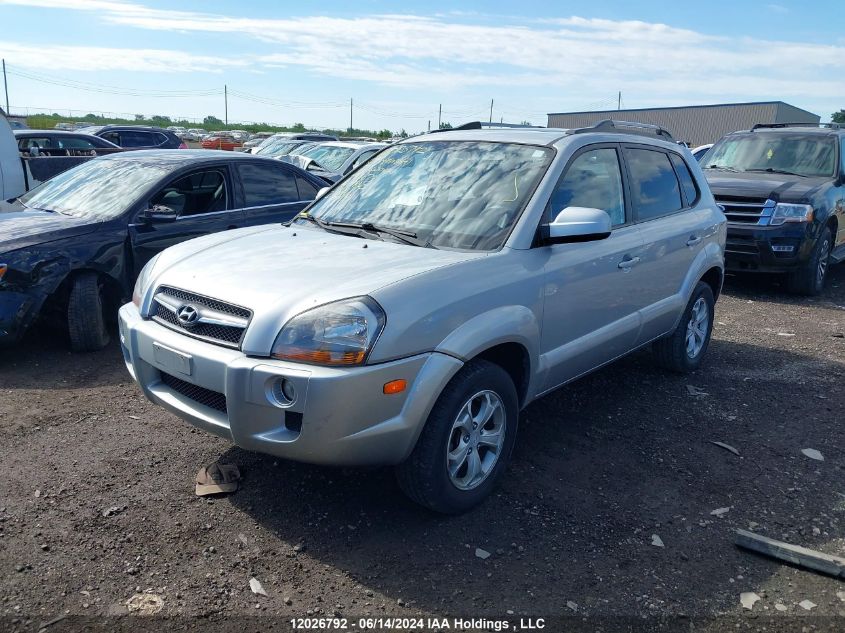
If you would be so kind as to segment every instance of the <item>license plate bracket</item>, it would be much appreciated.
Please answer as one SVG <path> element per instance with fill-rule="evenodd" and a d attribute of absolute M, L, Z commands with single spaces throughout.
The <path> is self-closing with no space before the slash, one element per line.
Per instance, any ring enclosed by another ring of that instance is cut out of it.
<path fill-rule="evenodd" d="M 180 373 L 184 375 L 191 376 L 193 367 L 192 356 L 174 349 L 170 348 L 159 343 L 153 342 L 153 349 L 155 362 L 160 366 L 168 370 Z"/>

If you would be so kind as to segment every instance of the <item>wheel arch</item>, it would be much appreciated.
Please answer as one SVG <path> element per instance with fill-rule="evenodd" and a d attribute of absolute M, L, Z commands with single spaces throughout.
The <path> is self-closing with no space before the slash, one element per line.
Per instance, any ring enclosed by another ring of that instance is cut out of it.
<path fill-rule="evenodd" d="M 520 407 L 524 405 L 530 397 L 532 379 L 538 366 L 538 352 L 541 329 L 537 318 L 532 310 L 525 306 L 514 305 L 499 307 L 472 318 L 464 322 L 438 345 L 436 351 L 449 354 L 467 362 L 476 358 L 481 358 L 500 365 L 513 379 L 519 395 Z"/>

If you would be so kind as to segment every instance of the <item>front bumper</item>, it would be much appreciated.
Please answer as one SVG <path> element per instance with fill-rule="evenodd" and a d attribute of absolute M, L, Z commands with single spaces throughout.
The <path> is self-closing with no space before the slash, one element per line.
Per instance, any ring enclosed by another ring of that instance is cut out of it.
<path fill-rule="evenodd" d="M 289 459 L 320 464 L 349 465 L 397 464 L 409 456 L 433 405 L 446 383 L 463 366 L 460 360 L 441 353 L 428 353 L 382 364 L 352 368 L 328 368 L 246 356 L 242 352 L 193 339 L 140 316 L 136 307 L 130 303 L 119 310 L 121 347 L 128 370 L 148 398 L 197 427 L 222 437 L 241 447 Z M 297 394 L 290 405 L 279 404 L 272 391 L 279 379 L 289 380 Z M 401 378 L 409 385 L 401 394 L 385 395 L 382 390 L 385 383 Z"/>
<path fill-rule="evenodd" d="M 35 297 L 29 294 L 5 290 L 0 292 L 0 346 L 5 346 L 13 344 L 19 340 L 37 312 L 37 301 Z"/>
<path fill-rule="evenodd" d="M 728 223 L 725 253 L 725 262 L 727 270 L 750 272 L 788 272 L 803 264 L 810 257 L 814 243 L 806 224 L 795 224 L 772 227 L 749 226 L 738 223 Z"/>

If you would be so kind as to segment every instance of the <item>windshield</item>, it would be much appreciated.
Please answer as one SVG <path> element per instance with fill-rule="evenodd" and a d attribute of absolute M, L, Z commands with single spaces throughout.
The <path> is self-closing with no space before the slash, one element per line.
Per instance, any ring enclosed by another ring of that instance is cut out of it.
<path fill-rule="evenodd" d="M 836 145 L 834 139 L 818 135 L 798 134 L 766 134 L 756 132 L 748 135 L 726 138 L 714 146 L 702 159 L 702 165 L 706 168 L 719 168 L 743 172 L 750 171 L 769 171 L 777 173 L 787 173 L 802 176 L 833 176 L 836 156 Z"/>
<path fill-rule="evenodd" d="M 314 204 L 309 211 L 310 215 L 324 222 L 351 223 L 370 223 L 376 226 L 410 232 L 420 240 L 436 247 L 469 250 L 496 250 L 502 246 L 553 158 L 553 150 L 547 147 L 481 142 L 438 141 L 400 144 L 387 148 L 347 178 L 336 185 L 331 193 Z M 302 217 L 296 223 L 307 223 Z"/>
<path fill-rule="evenodd" d="M 99 221 L 111 219 L 120 215 L 131 206 L 168 172 L 165 168 L 137 162 L 108 159 L 95 159 L 61 173 L 21 197 L 20 201 L 27 207 L 57 212 L 76 217 L 84 217 Z"/>
<path fill-rule="evenodd" d="M 322 145 L 318 145 L 298 153 L 312 159 L 328 171 L 339 172 L 343 164 L 355 151 L 353 148 Z"/>
<path fill-rule="evenodd" d="M 265 143 L 259 146 L 253 153 L 257 154 L 275 156 L 281 156 L 286 155 L 296 148 L 304 144 L 304 141 L 279 140 L 277 139 L 270 143 Z"/>

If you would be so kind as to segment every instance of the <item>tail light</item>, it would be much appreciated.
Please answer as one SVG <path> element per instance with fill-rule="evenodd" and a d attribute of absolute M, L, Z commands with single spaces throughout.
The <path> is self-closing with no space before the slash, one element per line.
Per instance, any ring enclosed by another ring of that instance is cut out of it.
<path fill-rule="evenodd" d="M 187 144 L 183 141 L 184 142 L 181 142 L 178 148 L 179 149 L 188 149 L 188 148 Z"/>

